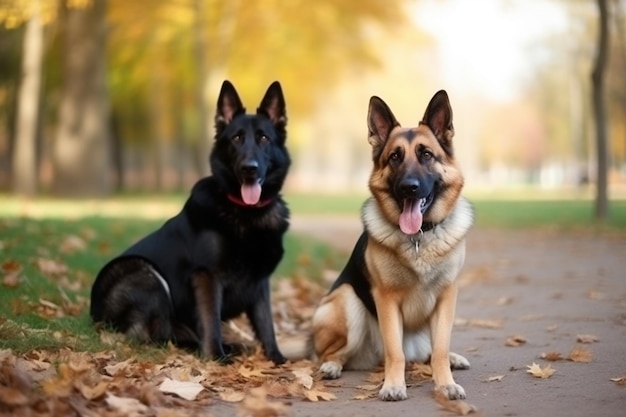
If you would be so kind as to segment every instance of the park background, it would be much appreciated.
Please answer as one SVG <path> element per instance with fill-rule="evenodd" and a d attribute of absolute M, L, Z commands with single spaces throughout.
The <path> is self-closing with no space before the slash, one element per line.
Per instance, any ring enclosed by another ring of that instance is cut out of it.
<path fill-rule="evenodd" d="M 213 118 L 217 93 L 224 78 L 233 81 L 249 111 L 254 110 L 269 83 L 280 79 L 286 95 L 289 124 L 288 144 L 294 161 L 286 193 L 365 194 L 371 150 L 366 141 L 366 105 L 371 94 L 383 97 L 404 125 L 417 124 L 430 97 L 440 88 L 449 91 L 454 113 L 457 155 L 467 176 L 467 192 L 478 197 L 561 197 L 591 199 L 608 184 L 609 198 L 624 199 L 626 179 L 626 7 L 625 1 L 493 0 L 292 1 L 136 0 L 2 0 L 0 10 L 0 191 L 23 196 L 101 197 L 140 192 L 186 192 L 196 179 L 208 173 L 207 157 L 213 138 Z M 594 112 L 594 91 L 602 93 L 599 121 Z M 594 90 L 592 80 L 594 67 L 602 77 Z M 605 17 L 607 43 L 602 42 L 601 17 Z M 599 131 L 607 150 L 598 152 Z M 598 5 L 605 4 L 607 13 L 601 15 Z"/>

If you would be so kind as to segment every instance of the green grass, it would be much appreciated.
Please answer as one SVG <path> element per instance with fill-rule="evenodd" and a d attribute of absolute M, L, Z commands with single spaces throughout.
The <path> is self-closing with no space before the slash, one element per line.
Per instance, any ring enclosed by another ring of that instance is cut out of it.
<path fill-rule="evenodd" d="M 160 225 L 164 219 L 177 213 L 185 197 L 168 196 L 162 201 L 157 196 L 137 198 L 127 196 L 100 201 L 57 200 L 53 199 L 24 201 L 8 196 L 0 196 L 0 349 L 9 348 L 22 352 L 35 349 L 68 347 L 92 351 L 105 348 L 94 329 L 88 314 L 90 288 L 95 275 L 102 265 L 135 241 Z M 491 196 L 469 196 L 475 208 L 477 227 L 520 228 L 551 228 L 559 230 L 626 231 L 626 199 L 610 202 L 611 219 L 600 227 L 593 222 L 593 202 L 587 198 L 517 198 L 496 199 Z M 340 269 L 346 261 L 346 255 L 316 241 L 289 232 L 285 240 L 286 256 L 275 273 L 275 277 L 301 277 L 318 280 L 326 269 Z M 286 194 L 293 216 L 324 215 L 359 216 L 360 208 L 366 196 L 361 194 L 323 195 Z M 13 284 L 8 277 L 15 268 L 19 269 L 19 281 Z M 67 267 L 66 272 L 55 273 L 54 268 Z M 71 242 L 83 243 L 84 247 L 73 247 Z M 42 270 L 39 264 L 46 262 Z"/>
<path fill-rule="evenodd" d="M 610 206 L 610 218 L 604 225 L 598 225 L 594 220 L 594 202 L 586 200 L 546 200 L 536 201 L 510 200 L 502 201 L 473 199 L 476 213 L 476 221 L 478 226 L 487 227 L 514 228 L 529 228 L 548 227 L 565 230 L 572 229 L 613 229 L 626 230 L 626 200 L 611 201 Z"/>
<path fill-rule="evenodd" d="M 94 328 L 88 314 L 90 289 L 95 275 L 106 262 L 135 241 L 160 225 L 163 220 L 93 217 L 74 219 L 48 218 L 42 219 L 7 217 L 0 221 L 0 349 L 10 348 L 20 353 L 36 349 L 56 349 L 62 347 L 92 351 L 105 348 Z M 326 268 L 340 268 L 344 259 L 332 249 L 313 240 L 288 233 L 285 240 L 286 255 L 275 273 L 275 277 L 304 277 L 318 281 Z M 12 282 L 8 276 L 17 268 L 19 278 L 18 283 Z"/>

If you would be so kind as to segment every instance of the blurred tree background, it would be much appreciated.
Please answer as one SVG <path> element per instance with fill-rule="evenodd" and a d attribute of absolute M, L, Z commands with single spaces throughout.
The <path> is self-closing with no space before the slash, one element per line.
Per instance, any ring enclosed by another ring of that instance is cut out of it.
<path fill-rule="evenodd" d="M 249 110 L 254 110 L 267 86 L 274 80 L 281 81 L 286 95 L 290 128 L 288 141 L 295 164 L 287 186 L 299 190 L 363 190 L 370 167 L 365 125 L 367 99 L 375 94 L 384 98 L 404 124 L 417 123 L 430 96 L 441 87 L 449 91 L 455 113 L 458 151 L 470 184 L 497 186 L 528 184 L 546 187 L 576 187 L 595 183 L 597 176 L 591 76 L 597 45 L 599 14 L 596 0 L 486 0 L 479 2 L 436 0 L 262 0 L 0 0 L 0 189 L 26 195 L 49 193 L 64 196 L 105 196 L 117 192 L 186 190 L 199 176 L 207 174 L 215 102 L 219 86 L 225 77 L 235 84 Z M 621 189 L 626 181 L 626 8 L 623 0 L 607 0 L 609 42 L 605 72 L 605 104 L 609 185 Z M 517 63 L 514 93 L 493 95 L 497 74 L 509 60 Z M 541 33 L 528 37 L 521 50 L 505 26 L 525 17 L 520 33 L 541 26 Z M 554 26 L 542 24 L 543 9 L 558 17 Z M 498 55 L 508 44 L 516 59 Z M 497 16 L 478 10 L 479 6 L 498 12 Z M 464 12 L 467 7 L 475 12 L 470 19 Z"/>

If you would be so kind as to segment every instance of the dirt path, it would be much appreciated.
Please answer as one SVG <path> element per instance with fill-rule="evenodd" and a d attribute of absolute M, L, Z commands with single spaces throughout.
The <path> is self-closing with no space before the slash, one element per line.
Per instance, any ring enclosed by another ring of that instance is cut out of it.
<path fill-rule="evenodd" d="M 470 370 L 454 372 L 457 382 L 464 386 L 470 401 L 486 416 L 624 416 L 626 407 L 626 387 L 613 382 L 610 378 L 626 377 L 626 237 L 538 231 L 472 230 L 468 240 L 468 250 L 457 308 L 457 322 L 453 332 L 452 349 L 468 357 L 472 365 Z M 295 402 L 291 405 L 293 416 L 362 416 L 403 415 L 442 416 L 451 414 L 440 409 L 432 398 L 432 384 L 428 383 L 408 388 L 409 400 L 396 403 L 385 403 L 375 399 L 355 400 L 356 386 L 366 384 L 367 372 L 346 372 L 334 390 L 339 400 L 328 403 Z M 350 250 L 361 229 L 357 218 L 295 218 L 292 224 L 292 231 L 309 234 L 345 250 Z M 533 378 L 526 369 L 534 362 L 543 367 L 549 365 L 557 371 L 547 379 Z M 577 362 L 566 359 L 550 362 L 541 358 L 542 353 L 550 353 L 591 362 Z M 517 347 L 506 346 L 507 337 L 517 336 L 526 342 Z M 578 343 L 579 335 L 589 335 L 598 342 Z"/>

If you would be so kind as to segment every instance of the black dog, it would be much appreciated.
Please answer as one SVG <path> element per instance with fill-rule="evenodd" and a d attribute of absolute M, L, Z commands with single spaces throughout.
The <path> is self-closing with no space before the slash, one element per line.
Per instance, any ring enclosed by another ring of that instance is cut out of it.
<path fill-rule="evenodd" d="M 91 301 L 91 316 L 95 322 L 102 322 L 141 341 L 161 343 L 170 340 L 181 346 L 199 348 L 205 357 L 224 361 L 232 351 L 222 342 L 221 322 L 246 313 L 267 357 L 278 364 L 286 361 L 277 346 L 271 312 L 269 278 L 283 255 L 282 238 L 288 227 L 288 210 L 279 193 L 288 171 L 290 160 L 286 147 L 286 117 L 284 96 L 278 81 L 270 85 L 255 115 L 247 114 L 235 89 L 230 82 L 224 80 L 218 100 L 215 120 L 216 136 L 210 159 L 212 175 L 197 181 L 181 212 L 107 264 L 99 273 L 92 288 Z"/>

